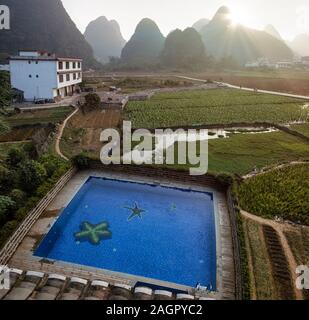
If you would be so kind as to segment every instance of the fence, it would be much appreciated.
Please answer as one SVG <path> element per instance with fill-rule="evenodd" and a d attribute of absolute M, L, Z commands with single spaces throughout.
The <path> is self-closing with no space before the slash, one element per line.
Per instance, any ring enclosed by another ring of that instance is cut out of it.
<path fill-rule="evenodd" d="M 0 252 L 0 265 L 6 265 L 26 235 L 37 220 L 51 202 L 59 192 L 75 173 L 77 169 L 72 168 L 61 177 L 53 188 L 53 189 L 49 191 L 45 197 L 36 205 L 36 207 L 31 210 L 26 217 L 13 234 L 4 246 Z"/>

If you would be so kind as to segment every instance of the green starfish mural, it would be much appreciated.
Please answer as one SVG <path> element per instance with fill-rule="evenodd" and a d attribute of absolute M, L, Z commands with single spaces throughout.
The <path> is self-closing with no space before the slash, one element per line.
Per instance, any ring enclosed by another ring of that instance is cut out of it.
<path fill-rule="evenodd" d="M 123 207 L 131 211 L 133 213 L 129 216 L 128 221 L 129 221 L 133 219 L 135 217 L 143 218 L 142 217 L 142 213 L 146 211 L 138 207 L 138 203 L 137 205 L 136 201 L 134 207 Z"/>
<path fill-rule="evenodd" d="M 104 239 L 108 239 L 112 237 L 112 233 L 108 230 L 109 226 L 108 222 L 105 221 L 98 224 L 92 224 L 86 221 L 81 224 L 81 231 L 74 234 L 76 240 L 79 241 L 89 241 L 91 244 L 96 245 L 100 244 L 100 241 Z"/>

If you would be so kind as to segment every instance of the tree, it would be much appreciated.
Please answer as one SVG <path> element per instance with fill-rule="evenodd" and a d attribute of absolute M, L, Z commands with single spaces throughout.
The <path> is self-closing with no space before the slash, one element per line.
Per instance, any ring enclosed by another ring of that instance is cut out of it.
<path fill-rule="evenodd" d="M 46 171 L 43 165 L 35 161 L 31 160 L 29 160 L 22 162 L 19 166 L 18 171 L 19 179 L 19 183 L 22 189 L 28 193 L 32 194 L 35 193 L 35 192 L 38 187 L 43 181 L 46 176 Z"/>
<path fill-rule="evenodd" d="M 5 193 L 9 191 L 14 184 L 15 182 L 14 174 L 8 169 L 5 167 L 1 165 L 0 166 L 0 191 L 1 193 Z"/>
<path fill-rule="evenodd" d="M 90 93 L 85 96 L 85 102 L 83 106 L 82 105 L 82 110 L 85 114 L 85 112 L 90 112 L 94 110 L 96 110 L 100 108 L 100 102 L 101 102 L 100 98 L 97 94 L 93 93 Z"/>
<path fill-rule="evenodd" d="M 8 212 L 15 204 L 13 200 L 10 197 L 6 196 L 0 196 L 0 223 L 3 224 L 3 223 L 6 219 L 6 216 Z"/>
<path fill-rule="evenodd" d="M 8 152 L 6 161 L 9 166 L 14 167 L 18 166 L 20 163 L 26 159 L 26 155 L 25 151 L 21 148 L 12 147 Z"/>

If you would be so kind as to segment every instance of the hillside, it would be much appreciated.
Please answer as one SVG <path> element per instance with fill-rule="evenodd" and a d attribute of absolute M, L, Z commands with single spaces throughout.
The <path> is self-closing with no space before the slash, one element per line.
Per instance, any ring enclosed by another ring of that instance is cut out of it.
<path fill-rule="evenodd" d="M 264 29 L 265 32 L 276 38 L 280 40 L 283 40 L 280 34 L 276 28 L 272 25 L 267 25 Z"/>
<path fill-rule="evenodd" d="M 210 23 L 203 28 L 200 33 L 201 33 L 207 52 L 217 59 L 231 57 L 240 64 L 242 65 L 249 61 L 255 60 L 260 57 L 265 57 L 271 59 L 288 59 L 292 58 L 293 54 L 290 48 L 283 42 L 263 31 L 260 31 L 240 25 L 233 25 L 230 16 L 231 15 L 230 10 L 226 7 L 221 7 L 210 22 Z"/>
<path fill-rule="evenodd" d="M 93 68 L 101 66 L 93 57 L 93 51 L 66 11 L 62 4 L 61 0 L 2 0 L 0 4 L 9 6 L 11 13 L 11 30 L 0 33 L 0 54 L 7 55 L 17 54 L 18 50 L 23 49 L 30 49 L 45 50 L 65 56 L 71 56 L 84 58 L 84 66 Z"/>
<path fill-rule="evenodd" d="M 199 20 L 192 25 L 192 29 L 193 27 L 196 31 L 200 32 L 203 28 L 204 27 L 210 22 L 210 20 L 205 18 L 203 18 Z"/>
<path fill-rule="evenodd" d="M 193 68 L 199 65 L 205 61 L 206 57 L 205 52 L 205 48 L 200 35 L 194 28 L 188 28 L 183 31 L 178 29 L 170 33 L 167 37 L 165 43 L 164 49 L 161 56 L 161 60 L 164 65 L 168 66 Z"/>
<path fill-rule="evenodd" d="M 163 49 L 165 39 L 155 22 L 145 17 L 137 26 L 135 32 L 131 38 L 124 47 L 122 51 L 121 58 L 124 63 L 134 65 L 150 64 L 154 63 L 158 61 L 159 56 Z"/>
<path fill-rule="evenodd" d="M 290 43 L 289 43 L 291 48 L 297 53 L 303 56 L 309 56 L 309 35 L 307 34 L 300 34 Z"/>
<path fill-rule="evenodd" d="M 93 49 L 95 58 L 100 62 L 104 64 L 109 62 L 109 57 L 120 57 L 122 48 L 123 48 L 126 42 L 121 33 L 120 27 L 117 21 L 113 20 L 109 21 L 106 17 L 102 16 L 89 23 L 84 34 L 85 38 L 92 48 Z"/>

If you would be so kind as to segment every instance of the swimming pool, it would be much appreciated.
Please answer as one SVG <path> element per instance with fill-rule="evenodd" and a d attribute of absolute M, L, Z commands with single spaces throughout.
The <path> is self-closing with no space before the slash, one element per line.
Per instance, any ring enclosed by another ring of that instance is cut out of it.
<path fill-rule="evenodd" d="M 35 256 L 108 270 L 193 287 L 198 284 L 216 290 L 216 236 L 213 193 L 208 193 L 155 185 L 102 178 L 90 177 L 81 188 L 53 225 L 34 253 Z"/>

